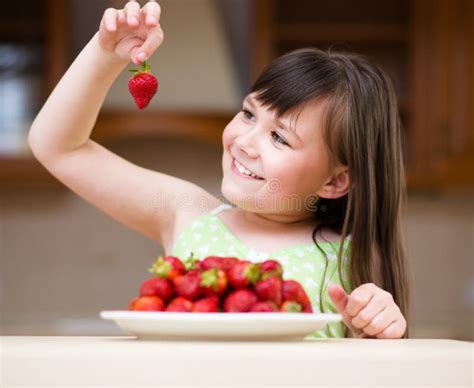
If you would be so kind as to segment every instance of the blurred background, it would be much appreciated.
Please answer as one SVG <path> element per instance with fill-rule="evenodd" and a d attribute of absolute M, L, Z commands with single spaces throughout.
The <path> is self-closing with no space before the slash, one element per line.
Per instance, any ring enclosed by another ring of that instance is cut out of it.
<path fill-rule="evenodd" d="M 138 112 L 126 88 L 130 73 L 124 71 L 109 92 L 91 137 L 130 162 L 197 183 L 215 195 L 220 196 L 222 129 L 241 106 L 241 100 L 262 68 L 277 56 L 295 48 L 311 46 L 355 51 L 366 55 L 385 69 L 395 83 L 404 130 L 404 146 L 409 190 L 404 225 L 412 287 L 411 336 L 421 338 L 448 338 L 473 340 L 474 296 L 473 252 L 474 246 L 474 8 L 473 0 L 328 0 L 161 0 L 164 43 L 149 61 L 161 87 L 147 110 Z M 93 335 L 121 333 L 112 322 L 99 319 L 100 310 L 124 309 L 148 275 L 147 268 L 163 250 L 161 246 L 109 218 L 58 182 L 32 156 L 26 140 L 31 122 L 62 75 L 97 30 L 106 7 L 122 8 L 126 1 L 98 0 L 27 0 L 3 3 L 0 18 L 0 176 L 1 330 L 4 335 Z"/>

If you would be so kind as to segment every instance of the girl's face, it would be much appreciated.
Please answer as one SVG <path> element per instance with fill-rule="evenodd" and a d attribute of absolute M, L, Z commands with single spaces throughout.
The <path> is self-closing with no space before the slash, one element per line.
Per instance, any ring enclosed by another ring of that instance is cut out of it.
<path fill-rule="evenodd" d="M 226 127 L 223 134 L 223 179 L 221 189 L 222 193 L 227 200 L 248 211 L 275 215 L 280 220 L 297 221 L 310 216 L 314 210 L 313 205 L 314 196 L 318 193 L 330 176 L 329 156 L 322 135 L 320 126 L 323 104 L 316 102 L 309 102 L 302 111 L 296 123 L 292 120 L 290 128 L 290 116 L 284 116 L 279 122 L 273 113 L 260 105 L 253 95 L 249 95 L 243 102 L 243 110 L 238 113 Z M 237 170 L 243 166 L 259 178 L 248 176 Z"/>

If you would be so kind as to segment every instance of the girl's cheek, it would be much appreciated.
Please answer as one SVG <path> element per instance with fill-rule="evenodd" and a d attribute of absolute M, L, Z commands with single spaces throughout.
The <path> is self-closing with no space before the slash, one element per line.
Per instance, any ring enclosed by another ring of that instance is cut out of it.
<path fill-rule="evenodd" d="M 222 136 L 223 147 L 227 149 L 230 143 L 229 136 L 228 125 L 224 130 Z"/>
<path fill-rule="evenodd" d="M 222 135 L 223 143 L 224 148 L 226 148 L 230 145 L 231 145 L 236 136 L 236 133 L 234 121 L 233 119 L 225 128 Z"/>

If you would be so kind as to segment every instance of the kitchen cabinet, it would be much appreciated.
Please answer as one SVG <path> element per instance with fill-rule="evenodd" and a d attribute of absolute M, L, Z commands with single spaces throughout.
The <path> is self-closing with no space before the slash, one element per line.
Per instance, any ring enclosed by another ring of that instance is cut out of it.
<path fill-rule="evenodd" d="M 415 0 L 411 6 L 413 21 L 411 35 L 411 73 L 413 112 L 410 128 L 409 148 L 411 181 L 425 187 L 449 189 L 465 189 L 474 187 L 474 2 L 470 0 Z"/>

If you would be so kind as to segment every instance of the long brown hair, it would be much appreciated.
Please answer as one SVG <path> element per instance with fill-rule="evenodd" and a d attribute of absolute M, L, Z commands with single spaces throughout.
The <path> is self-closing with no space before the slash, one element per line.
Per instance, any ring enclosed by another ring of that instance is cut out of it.
<path fill-rule="evenodd" d="M 401 214 L 406 198 L 405 174 L 402 149 L 401 126 L 395 91 L 390 79 L 381 68 L 363 56 L 355 53 L 325 51 L 311 47 L 292 51 L 274 60 L 262 73 L 252 86 L 251 91 L 262 105 L 275 112 L 278 117 L 302 108 L 307 102 L 317 100 L 324 101 L 323 135 L 333 163 L 338 162 L 349 167 L 350 189 L 346 196 L 336 199 L 320 198 L 315 213 L 319 225 L 313 230 L 313 241 L 328 261 L 326 254 L 316 241 L 316 235 L 324 228 L 329 228 L 341 235 L 340 248 L 338 252 L 338 269 L 343 286 L 347 293 L 365 283 L 373 283 L 390 293 L 408 323 L 409 297 L 409 285 L 405 250 L 401 234 Z M 350 234 L 349 258 L 350 286 L 345 283 L 341 270 L 344 242 Z M 403 337 L 408 339 L 408 327 Z M 321 312 L 323 298 L 320 296 Z"/>

